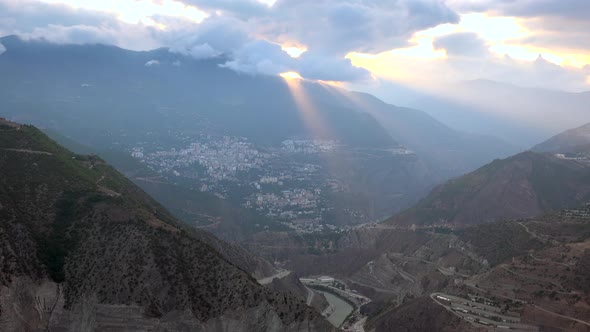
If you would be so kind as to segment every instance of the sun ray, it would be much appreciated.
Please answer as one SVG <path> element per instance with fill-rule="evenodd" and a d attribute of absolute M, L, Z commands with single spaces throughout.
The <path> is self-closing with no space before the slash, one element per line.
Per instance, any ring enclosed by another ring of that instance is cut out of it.
<path fill-rule="evenodd" d="M 299 79 L 299 80 L 303 79 L 300 75 L 299 73 L 292 71 L 288 72 L 286 72 L 279 74 L 281 77 L 287 80 L 294 80 Z"/>
<path fill-rule="evenodd" d="M 326 126 L 325 126 L 317 109 L 304 87 L 305 82 L 297 72 L 287 72 L 279 75 L 285 79 L 285 81 L 292 97 L 306 127 L 312 136 L 312 139 L 325 139 L 331 136 Z"/>

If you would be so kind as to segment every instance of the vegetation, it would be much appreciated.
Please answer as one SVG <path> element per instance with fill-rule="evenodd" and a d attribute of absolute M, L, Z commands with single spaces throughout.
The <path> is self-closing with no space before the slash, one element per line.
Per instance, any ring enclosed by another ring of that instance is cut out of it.
<path fill-rule="evenodd" d="M 246 273 L 227 261 L 209 244 L 203 241 L 206 237 L 190 227 L 178 222 L 164 209 L 140 189 L 97 157 L 76 155 L 59 146 L 34 127 L 27 126 L 13 127 L 1 126 L 0 131 L 0 219 L 0 250 L 7 263 L 0 270 L 0 282 L 8 287 L 15 278 L 30 277 L 35 283 L 47 278 L 63 285 L 66 309 L 70 310 L 92 293 L 101 304 L 138 304 L 154 317 L 160 317 L 173 310 L 190 310 L 196 318 L 203 321 L 220 315 L 229 310 L 242 310 L 268 303 L 285 324 L 320 318 L 301 301 L 289 295 L 275 293 L 262 287 Z"/>

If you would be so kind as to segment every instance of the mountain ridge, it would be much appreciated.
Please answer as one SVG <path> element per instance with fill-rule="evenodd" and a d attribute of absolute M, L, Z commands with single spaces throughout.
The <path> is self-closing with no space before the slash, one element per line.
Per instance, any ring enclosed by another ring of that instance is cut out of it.
<path fill-rule="evenodd" d="M 551 155 L 527 151 L 506 159 L 498 160 L 484 166 L 473 172 L 451 180 L 437 187 L 414 207 L 400 213 L 385 221 L 386 224 L 409 226 L 413 224 L 420 225 L 447 224 L 456 227 L 491 221 L 531 217 L 546 212 L 578 206 L 590 200 L 590 180 L 588 167 L 584 164 L 569 160 L 560 159 Z"/>
<path fill-rule="evenodd" d="M 567 130 L 554 136 L 543 142 L 536 145 L 532 148 L 533 151 L 542 152 L 563 153 L 574 152 L 577 148 L 582 148 L 586 145 L 590 144 L 590 122 L 579 127 Z"/>

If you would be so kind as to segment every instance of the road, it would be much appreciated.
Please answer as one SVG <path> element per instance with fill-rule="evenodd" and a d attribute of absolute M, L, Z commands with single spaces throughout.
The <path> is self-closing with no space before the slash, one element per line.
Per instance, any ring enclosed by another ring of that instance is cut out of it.
<path fill-rule="evenodd" d="M 24 153 L 29 154 L 51 155 L 54 155 L 51 153 L 43 151 L 39 151 L 26 149 L 21 149 L 5 148 L 0 149 L 2 150 L 16 152 Z"/>
<path fill-rule="evenodd" d="M 558 241 L 547 239 L 541 237 L 534 232 L 529 229 L 523 222 L 518 222 L 518 224 L 522 226 L 528 234 L 535 238 L 544 243 L 550 243 L 554 245 L 558 245 L 559 243 Z"/>
<path fill-rule="evenodd" d="M 113 197 L 117 197 L 121 196 L 121 194 L 112 190 L 101 185 L 100 184 L 105 178 L 105 176 L 103 174 L 100 179 L 96 181 L 96 184 L 100 191 L 101 191 L 109 196 Z"/>
<path fill-rule="evenodd" d="M 292 272 L 288 270 L 280 270 L 279 272 L 272 276 L 257 280 L 259 284 L 263 285 L 271 283 L 275 278 L 281 279 L 287 276 Z"/>
<path fill-rule="evenodd" d="M 306 286 L 305 287 L 307 291 L 306 305 L 310 306 L 312 302 L 315 295 L 315 292 L 311 289 Z"/>
<path fill-rule="evenodd" d="M 572 264 L 568 264 L 559 262 L 556 262 L 551 260 L 539 258 L 533 255 L 535 254 L 531 253 L 528 255 L 533 259 L 535 260 L 553 264 L 560 265 L 564 266 L 568 268 L 572 268 L 573 266 Z"/>
<path fill-rule="evenodd" d="M 548 310 L 543 308 L 536 305 L 534 305 L 532 306 L 540 310 L 553 315 L 570 320 L 583 324 L 587 326 L 590 326 L 590 322 L 587 322 L 582 320 L 567 316 L 562 315 Z"/>

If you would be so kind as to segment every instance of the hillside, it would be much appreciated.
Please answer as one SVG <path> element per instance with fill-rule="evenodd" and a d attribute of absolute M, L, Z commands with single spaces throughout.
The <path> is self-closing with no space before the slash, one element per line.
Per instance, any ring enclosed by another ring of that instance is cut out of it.
<path fill-rule="evenodd" d="M 574 152 L 578 149 L 587 147 L 590 143 L 590 123 L 589 123 L 582 126 L 565 131 L 552 137 L 546 141 L 537 145 L 532 148 L 533 151 L 541 152 L 564 153 Z"/>
<path fill-rule="evenodd" d="M 471 173 L 449 181 L 437 187 L 425 198 L 413 207 L 402 212 L 384 222 L 393 225 L 418 225 L 449 224 L 455 226 L 462 226 L 498 220 L 530 217 L 549 211 L 578 206 L 590 200 L 590 170 L 586 164 L 572 160 L 560 159 L 551 155 L 525 152 L 509 158 L 495 161 Z"/>
<path fill-rule="evenodd" d="M 329 324 L 301 301 L 285 294 L 274 293 L 260 285 L 245 272 L 229 262 L 208 244 L 202 241 L 203 235 L 176 221 L 169 213 L 137 187 L 97 157 L 76 155 L 59 146 L 35 128 L 2 121 L 0 125 L 0 227 L 0 283 L 2 287 L 0 293 L 0 331 L 29 330 L 102 330 L 125 331 L 130 329 L 147 330 L 159 327 L 167 330 L 216 331 L 220 329 L 240 331 L 281 330 L 305 331 L 330 329 Z"/>
<path fill-rule="evenodd" d="M 365 330 L 436 331 L 444 330 L 471 331 L 479 328 L 487 330 L 485 325 L 477 323 L 476 319 L 490 324 L 506 326 L 502 320 L 510 321 L 510 327 L 516 330 L 548 330 L 587 331 L 590 326 L 590 300 L 588 286 L 590 239 L 589 207 L 585 206 L 531 218 L 485 223 L 453 231 L 443 227 L 432 227 L 413 230 L 390 227 L 381 224 L 358 227 L 338 236 L 310 239 L 301 244 L 294 238 L 278 241 L 267 254 L 295 271 L 315 275 L 330 275 L 346 283 L 349 287 L 372 299 L 370 303 L 362 307 L 361 311 L 368 319 L 365 325 Z M 451 304 L 435 300 L 437 295 L 455 297 Z M 487 302 L 483 311 L 473 310 Z M 265 246 L 263 242 L 259 248 L 251 248 L 263 252 Z"/>

